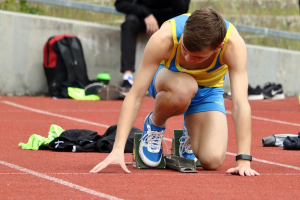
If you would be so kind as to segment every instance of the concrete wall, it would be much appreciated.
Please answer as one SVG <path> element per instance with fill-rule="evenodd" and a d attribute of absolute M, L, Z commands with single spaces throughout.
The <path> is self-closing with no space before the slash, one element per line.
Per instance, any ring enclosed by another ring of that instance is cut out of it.
<path fill-rule="evenodd" d="M 60 34 L 75 34 L 81 41 L 83 48 L 88 71 L 88 75 L 90 79 L 96 79 L 96 74 L 106 71 L 110 73 L 113 78 L 112 83 L 117 83 L 122 77 L 120 72 L 120 31 L 119 27 L 114 27 L 93 23 L 49 17 L 35 15 L 16 13 L 12 12 L 0 11 L 0 58 L 1 62 L 0 69 L 0 94 L 21 95 L 27 95 L 46 94 L 48 90 L 47 88 L 46 79 L 43 69 L 43 47 L 49 37 Z"/>
<path fill-rule="evenodd" d="M 34 15 L 16 13 L 12 12 L 0 11 L 0 94 L 15 95 L 37 95 L 46 94 L 48 90 L 45 75 L 43 69 L 43 46 L 49 37 L 60 34 L 74 34 L 81 40 L 87 65 L 88 75 L 90 79 L 95 79 L 97 74 L 105 71 L 109 72 L 112 78 L 111 84 L 119 84 L 122 78 L 120 71 L 120 28 L 93 23 Z M 248 55 L 248 69 L 249 82 L 252 86 L 261 85 L 261 86 L 270 81 L 282 84 L 286 95 L 297 95 L 300 91 L 300 72 L 299 67 L 300 55 L 300 51 L 292 51 L 280 49 L 263 47 L 251 45 L 247 45 Z M 144 48 L 148 37 L 142 34 L 138 39 L 136 58 L 136 62 L 137 70 L 142 58 Z M 224 90 L 229 92 L 230 88 L 227 74 L 227 80 L 224 85 Z"/>
<path fill-rule="evenodd" d="M 282 84 L 283 90 L 286 95 L 291 96 L 297 96 L 300 92 L 300 51 L 294 51 L 276 48 L 272 48 L 253 45 L 247 45 L 247 53 L 248 59 L 247 64 L 247 68 L 249 83 L 252 87 L 256 87 L 258 84 L 262 87 L 268 82 L 273 82 Z M 229 91 L 230 89 L 228 74 L 226 76 L 227 81 L 225 81 L 224 87 L 224 91 Z"/>

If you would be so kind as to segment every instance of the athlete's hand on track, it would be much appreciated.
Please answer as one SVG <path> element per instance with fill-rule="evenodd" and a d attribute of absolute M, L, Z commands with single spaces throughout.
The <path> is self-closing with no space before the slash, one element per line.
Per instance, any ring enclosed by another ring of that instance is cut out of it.
<path fill-rule="evenodd" d="M 234 167 L 236 168 L 232 168 L 228 169 L 226 173 L 231 174 L 243 176 L 259 176 L 260 174 L 254 170 L 249 167 Z"/>
<path fill-rule="evenodd" d="M 127 173 L 131 173 L 128 169 L 125 163 L 124 158 L 124 154 L 122 151 L 121 153 L 114 151 L 112 151 L 104 160 L 97 165 L 89 172 L 94 173 L 95 173 L 99 172 L 108 166 L 108 165 L 113 164 L 117 164 L 121 166 L 123 170 Z"/>
<path fill-rule="evenodd" d="M 235 175 L 246 176 L 257 176 L 261 175 L 259 173 L 252 169 L 251 169 L 250 165 L 250 161 L 244 160 L 238 160 L 237 162 L 237 166 L 233 168 L 228 169 L 226 172 L 226 173 Z"/>
<path fill-rule="evenodd" d="M 251 169 L 250 165 L 250 161 L 246 160 L 238 160 L 237 162 L 237 166 L 233 168 L 228 169 L 226 173 L 235 175 L 246 176 L 259 176 L 260 174 L 254 170 L 252 169 Z"/>

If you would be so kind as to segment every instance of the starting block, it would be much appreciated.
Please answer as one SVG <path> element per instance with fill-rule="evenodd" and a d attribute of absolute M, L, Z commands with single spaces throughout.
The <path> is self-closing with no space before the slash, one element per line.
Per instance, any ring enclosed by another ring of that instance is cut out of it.
<path fill-rule="evenodd" d="M 176 170 L 180 172 L 189 173 L 193 172 L 197 173 L 198 172 L 196 169 L 196 165 L 193 159 L 188 159 L 181 157 L 170 154 L 166 154 L 165 157 L 166 163 L 166 167 L 170 169 Z"/>
<path fill-rule="evenodd" d="M 143 169 L 165 169 L 166 167 L 166 165 L 164 157 L 162 158 L 160 163 L 157 167 L 153 168 L 146 165 L 144 163 L 141 159 L 139 154 L 139 150 L 140 140 L 142 137 L 142 133 L 136 133 L 134 134 L 133 151 L 133 163 L 132 163 L 134 168 Z"/>
<path fill-rule="evenodd" d="M 141 159 L 140 155 L 139 154 L 139 149 L 140 141 L 142 137 L 142 133 L 135 133 L 134 135 L 133 150 L 133 160 L 132 164 L 134 168 L 141 169 L 163 169 L 167 168 L 186 173 L 194 172 L 198 172 L 195 167 L 201 166 L 200 162 L 198 160 L 195 164 L 194 160 L 190 159 L 183 158 L 179 156 L 179 147 L 180 143 L 179 140 L 183 133 L 183 130 L 178 129 L 174 129 L 174 136 L 172 139 L 172 143 L 171 154 L 167 154 L 162 157 L 160 164 L 156 167 L 150 167 L 145 164 L 144 163 Z"/>
<path fill-rule="evenodd" d="M 174 138 L 173 136 L 172 141 L 171 154 L 179 157 L 180 155 L 179 156 L 179 151 L 180 141 L 179 141 L 183 134 L 183 130 L 181 129 L 174 129 Z M 201 167 L 201 164 L 199 160 L 198 159 L 196 163 L 195 163 L 197 167 Z M 191 159 L 186 159 L 189 160 Z"/>

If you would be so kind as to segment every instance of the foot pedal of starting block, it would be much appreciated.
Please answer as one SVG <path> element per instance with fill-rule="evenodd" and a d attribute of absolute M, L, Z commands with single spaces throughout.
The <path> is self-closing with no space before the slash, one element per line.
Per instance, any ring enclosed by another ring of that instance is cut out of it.
<path fill-rule="evenodd" d="M 166 154 L 165 156 L 166 164 L 166 168 L 172 169 L 180 172 L 187 173 L 197 173 L 196 166 L 195 162 L 191 159 L 188 159 L 177 156 L 170 154 Z"/>
<path fill-rule="evenodd" d="M 172 139 L 172 143 L 171 154 L 179 157 L 180 155 L 179 156 L 179 151 L 180 141 L 179 141 L 183 134 L 183 130 L 181 129 L 174 129 L 174 137 Z M 199 160 L 198 159 L 196 163 L 196 167 L 201 167 L 201 164 Z M 188 160 L 190 160 L 189 158 Z"/>
<path fill-rule="evenodd" d="M 140 155 L 139 154 L 139 150 L 140 140 L 142 137 L 142 133 L 136 133 L 134 134 L 133 149 L 133 162 L 132 164 L 134 168 L 143 169 L 165 169 L 166 165 L 165 164 L 165 160 L 163 155 L 160 164 L 156 167 L 150 167 L 144 164 L 144 163 L 141 159 Z"/>

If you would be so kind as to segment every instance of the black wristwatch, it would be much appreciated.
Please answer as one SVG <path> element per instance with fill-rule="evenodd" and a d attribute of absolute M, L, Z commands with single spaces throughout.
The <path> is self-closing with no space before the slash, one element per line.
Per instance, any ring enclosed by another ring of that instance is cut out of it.
<path fill-rule="evenodd" d="M 253 156 L 244 154 L 240 154 L 236 156 L 236 161 L 241 159 L 246 160 L 252 161 L 252 157 Z"/>

